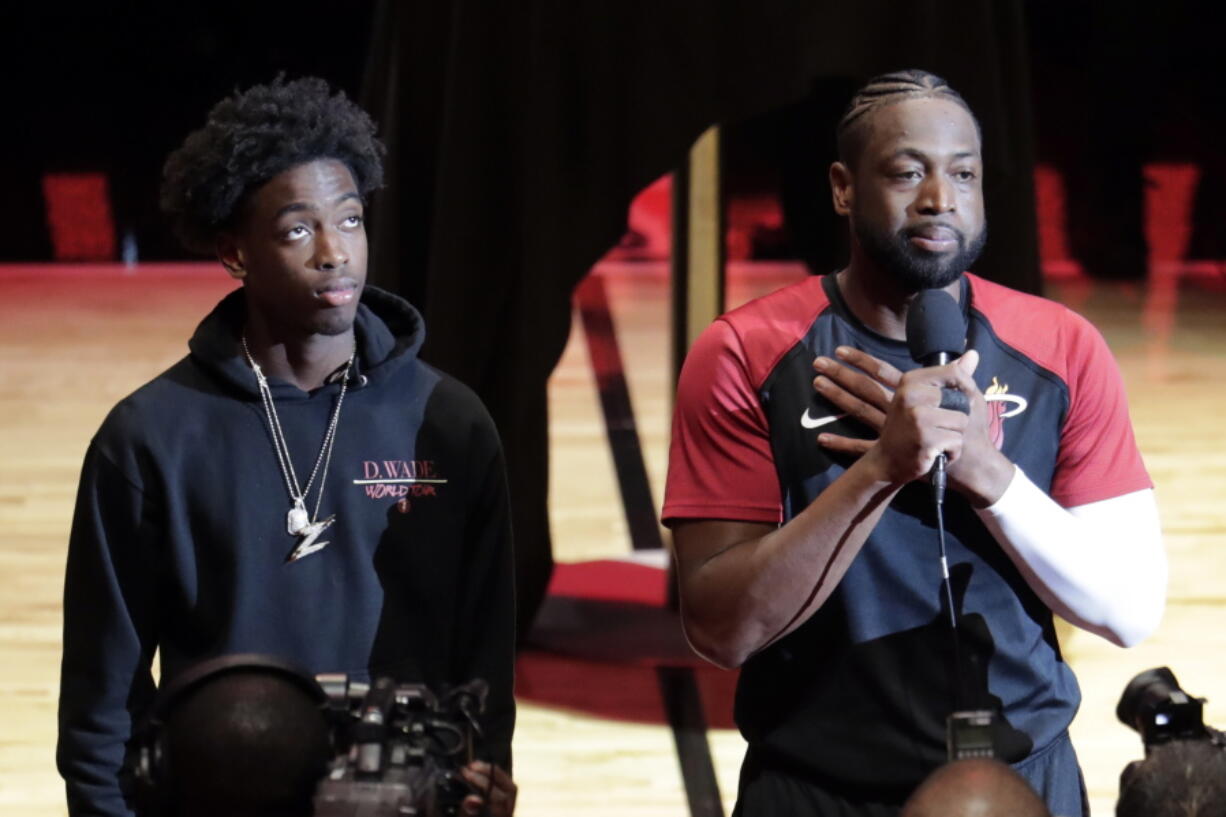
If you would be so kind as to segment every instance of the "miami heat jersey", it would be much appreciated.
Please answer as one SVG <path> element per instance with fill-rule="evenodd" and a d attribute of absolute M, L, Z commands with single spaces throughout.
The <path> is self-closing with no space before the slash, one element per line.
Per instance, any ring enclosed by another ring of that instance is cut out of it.
<path fill-rule="evenodd" d="M 1081 699 L 1075 678 L 1061 656 L 1049 612 L 962 497 L 949 491 L 945 503 L 946 541 L 959 626 L 957 652 L 943 594 L 931 486 L 915 482 L 898 493 L 833 594 L 805 624 L 750 659 L 741 670 L 735 717 L 757 762 L 852 790 L 909 790 L 945 758 L 945 717 L 954 708 L 989 708 L 1001 715 L 996 742 L 1010 762 L 1020 761 L 1063 735 Z M 673 430 L 663 519 L 720 519 L 781 524 L 798 514 L 852 463 L 816 442 L 821 432 L 867 438 L 876 436 L 814 392 L 812 360 L 843 345 L 859 348 L 905 372 L 916 367 L 904 343 L 878 335 L 858 321 L 844 303 L 833 275 L 791 285 L 722 316 L 698 339 L 683 366 Z M 1119 372 L 1100 334 L 1087 321 L 1059 304 L 1004 288 L 967 273 L 959 299 L 968 321 L 968 345 L 982 357 L 974 376 L 988 403 L 993 441 L 1033 482 L 1067 508 L 1152 487 L 1134 440 Z"/>

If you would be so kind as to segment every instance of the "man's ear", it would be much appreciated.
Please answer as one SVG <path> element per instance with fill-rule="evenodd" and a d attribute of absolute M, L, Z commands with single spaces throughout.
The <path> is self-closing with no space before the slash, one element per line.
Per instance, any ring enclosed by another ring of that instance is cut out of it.
<path fill-rule="evenodd" d="M 216 245 L 216 250 L 218 259 L 232 277 L 241 281 L 246 275 L 245 255 L 233 235 L 226 233 L 218 234 Z"/>
<path fill-rule="evenodd" d="M 829 169 L 829 178 L 832 194 L 832 201 L 835 212 L 840 215 L 845 216 L 850 215 L 854 197 L 854 183 L 852 171 L 845 163 L 835 161 Z"/>

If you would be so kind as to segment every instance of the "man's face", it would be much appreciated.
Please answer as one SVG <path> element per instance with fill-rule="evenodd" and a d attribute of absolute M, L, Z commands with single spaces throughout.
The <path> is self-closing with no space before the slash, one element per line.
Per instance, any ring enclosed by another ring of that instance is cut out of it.
<path fill-rule="evenodd" d="M 344 163 L 329 159 L 320 159 L 285 170 L 251 193 L 244 204 L 236 231 L 222 238 L 221 260 L 244 281 L 249 309 L 281 340 L 312 335 L 340 335 L 351 329 L 366 276 L 367 243 L 364 225 L 364 209 L 353 175 Z"/>
<path fill-rule="evenodd" d="M 924 98 L 894 103 L 871 114 L 857 168 L 851 173 L 849 215 L 854 238 L 873 264 L 894 277 L 906 292 L 949 285 L 975 262 L 987 238 L 982 192 L 982 164 L 979 135 L 973 119 L 960 105 L 944 99 Z"/>

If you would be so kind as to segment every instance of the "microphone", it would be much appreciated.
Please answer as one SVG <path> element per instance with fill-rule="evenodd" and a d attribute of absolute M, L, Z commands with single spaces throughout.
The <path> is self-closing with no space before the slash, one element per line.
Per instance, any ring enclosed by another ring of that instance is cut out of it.
<path fill-rule="evenodd" d="M 962 355 L 965 350 L 966 324 L 962 310 L 954 298 L 942 289 L 926 289 L 919 292 L 911 302 L 906 323 L 906 338 L 911 357 L 925 367 L 944 365 Z"/>
<path fill-rule="evenodd" d="M 942 289 L 924 289 L 915 296 L 909 307 L 906 324 L 906 337 L 911 357 L 925 367 L 944 365 L 964 354 L 966 342 L 966 322 L 962 310 L 952 296 Z M 931 473 L 935 499 L 938 505 L 943 504 L 946 482 L 946 456 L 942 453 L 936 457 Z M 969 399 L 958 389 L 942 387 L 940 408 L 969 412 Z"/>

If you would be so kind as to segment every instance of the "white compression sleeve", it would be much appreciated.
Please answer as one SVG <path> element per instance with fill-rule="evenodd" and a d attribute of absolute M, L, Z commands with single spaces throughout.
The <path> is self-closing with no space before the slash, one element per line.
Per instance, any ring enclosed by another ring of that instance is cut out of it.
<path fill-rule="evenodd" d="M 1167 567 L 1154 493 L 1149 489 L 1067 509 L 1063 508 L 1029 480 L 1016 465 L 1014 477 L 1002 497 L 994 504 L 976 512 L 1018 568 L 1032 589 L 1052 610 L 1078 626 L 1098 634 L 1120 646 L 1132 646 L 1147 637 L 1158 626 L 1165 606 Z"/>

